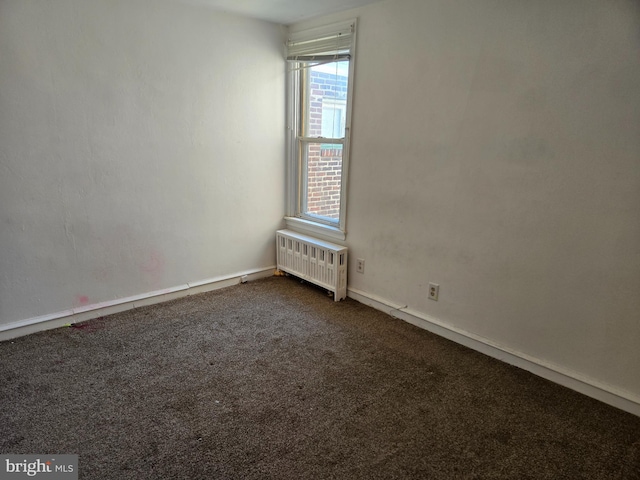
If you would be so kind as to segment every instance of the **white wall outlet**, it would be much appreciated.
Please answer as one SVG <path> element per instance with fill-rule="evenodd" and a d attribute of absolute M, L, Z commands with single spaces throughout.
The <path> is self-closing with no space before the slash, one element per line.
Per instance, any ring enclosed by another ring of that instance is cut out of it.
<path fill-rule="evenodd" d="M 431 283 L 429 283 L 429 285 L 428 298 L 432 300 L 436 301 L 438 300 L 439 290 L 439 284 Z"/>
<path fill-rule="evenodd" d="M 356 271 L 363 274 L 364 272 L 365 264 L 365 260 L 361 258 L 357 258 L 359 259 L 356 259 Z"/>

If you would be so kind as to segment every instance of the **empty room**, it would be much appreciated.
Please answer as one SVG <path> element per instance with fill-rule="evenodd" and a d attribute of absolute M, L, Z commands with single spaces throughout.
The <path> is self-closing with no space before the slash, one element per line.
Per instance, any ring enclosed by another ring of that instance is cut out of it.
<path fill-rule="evenodd" d="M 167 479 L 368 479 L 372 478 L 479 479 L 640 479 L 640 3 L 636 0 L 245 0 L 0 0 L 0 478 Z"/>

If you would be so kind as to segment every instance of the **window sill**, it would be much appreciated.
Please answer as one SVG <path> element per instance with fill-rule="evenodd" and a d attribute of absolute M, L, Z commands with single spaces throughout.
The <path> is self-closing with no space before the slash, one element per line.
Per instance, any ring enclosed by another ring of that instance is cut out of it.
<path fill-rule="evenodd" d="M 343 242 L 346 238 L 346 232 L 343 231 L 336 227 L 321 224 L 295 217 L 285 217 L 286 225 L 288 229 L 301 233 L 315 236 L 332 241 L 338 240 Z"/>

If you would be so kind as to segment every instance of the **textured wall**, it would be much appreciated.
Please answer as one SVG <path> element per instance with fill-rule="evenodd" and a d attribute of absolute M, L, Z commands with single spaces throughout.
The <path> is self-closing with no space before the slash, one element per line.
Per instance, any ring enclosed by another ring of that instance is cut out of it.
<path fill-rule="evenodd" d="M 0 8 L 0 325 L 88 304 L 92 304 L 275 264 L 274 230 L 280 225 L 284 201 L 283 184 L 284 67 L 282 60 L 282 31 L 277 25 L 214 12 L 199 7 L 160 0 L 2 0 Z"/>
<path fill-rule="evenodd" d="M 640 142 L 640 8 L 638 2 L 624 0 L 547 2 L 518 0 L 500 1 L 396 0 L 294 26 L 298 29 L 343 18 L 359 16 L 347 220 L 351 287 L 408 307 L 504 347 L 640 397 Z M 427 301 L 428 281 L 441 284 L 439 302 Z M 366 259 L 365 275 L 354 273 L 357 257 Z"/>

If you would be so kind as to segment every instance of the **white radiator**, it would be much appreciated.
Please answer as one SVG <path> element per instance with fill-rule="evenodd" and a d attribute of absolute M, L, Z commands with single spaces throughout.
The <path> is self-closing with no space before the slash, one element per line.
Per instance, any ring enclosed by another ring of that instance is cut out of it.
<path fill-rule="evenodd" d="M 280 230 L 276 232 L 277 256 L 277 268 L 290 274 L 320 286 L 334 293 L 334 300 L 338 301 L 347 298 L 347 247 L 320 240 L 288 230 Z"/>

